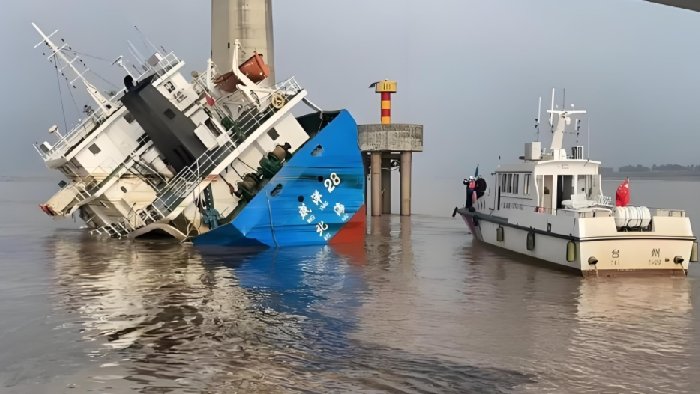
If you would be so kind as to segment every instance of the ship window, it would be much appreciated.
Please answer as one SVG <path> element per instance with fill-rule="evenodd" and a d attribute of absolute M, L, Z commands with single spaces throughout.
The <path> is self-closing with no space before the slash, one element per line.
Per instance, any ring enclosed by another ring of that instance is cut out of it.
<path fill-rule="evenodd" d="M 218 136 L 222 134 L 220 131 L 211 120 L 212 119 L 206 119 L 204 123 L 215 136 Z"/>
<path fill-rule="evenodd" d="M 175 118 L 175 114 L 171 109 L 167 109 L 164 111 L 164 115 L 169 119 L 173 119 Z"/>
<path fill-rule="evenodd" d="M 506 191 L 508 193 L 512 193 L 512 182 L 513 174 L 507 174 Z"/>
<path fill-rule="evenodd" d="M 127 112 L 124 116 L 124 118 L 129 124 L 133 123 L 135 119 L 133 115 L 131 113 Z"/>
<path fill-rule="evenodd" d="M 273 141 L 277 140 L 279 137 L 279 133 L 273 128 L 269 130 L 267 134 Z"/>
<path fill-rule="evenodd" d="M 518 194 L 519 182 L 519 174 L 513 174 L 512 189 L 512 193 L 514 194 Z"/>
<path fill-rule="evenodd" d="M 528 195 L 530 194 L 530 186 L 531 174 L 525 174 L 524 177 L 523 190 L 523 194 Z"/>
<path fill-rule="evenodd" d="M 506 174 L 502 174 L 500 175 L 501 179 L 501 190 L 504 192 L 506 192 L 506 188 L 507 180 Z"/>
<path fill-rule="evenodd" d="M 101 150 L 97 145 L 93 143 L 93 144 L 88 147 L 90 148 L 88 148 L 90 152 L 96 155 L 101 152 Z"/>
<path fill-rule="evenodd" d="M 171 81 L 167 81 L 164 85 L 164 86 L 169 93 L 171 93 L 175 90 L 175 86 L 174 85 Z"/>

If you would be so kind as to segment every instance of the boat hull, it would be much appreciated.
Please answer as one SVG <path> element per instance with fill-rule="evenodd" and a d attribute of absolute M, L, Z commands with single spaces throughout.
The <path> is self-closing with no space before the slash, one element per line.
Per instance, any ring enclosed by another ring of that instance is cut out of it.
<path fill-rule="evenodd" d="M 282 168 L 229 223 L 194 238 L 193 242 L 198 245 L 241 246 L 258 246 L 273 247 L 362 242 L 366 231 L 365 188 L 364 167 L 357 137 L 357 125 L 348 111 L 341 111 L 333 120 L 295 152 L 293 156 Z"/>
<path fill-rule="evenodd" d="M 578 238 L 573 236 L 529 229 L 488 220 L 485 216 L 460 210 L 460 215 L 478 240 L 491 245 L 537 259 L 547 263 L 578 272 L 584 276 L 651 275 L 686 275 L 695 238 L 690 237 L 670 237 L 645 233 L 632 234 L 628 233 L 618 237 Z"/>

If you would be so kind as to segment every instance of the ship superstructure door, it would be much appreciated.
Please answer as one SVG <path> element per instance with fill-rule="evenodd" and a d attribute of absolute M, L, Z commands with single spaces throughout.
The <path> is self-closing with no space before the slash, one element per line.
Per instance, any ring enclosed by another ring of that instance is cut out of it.
<path fill-rule="evenodd" d="M 556 199 L 557 203 L 556 207 L 559 209 L 563 208 L 562 202 L 565 200 L 570 200 L 573 192 L 573 176 L 570 175 L 566 176 L 561 176 L 561 175 L 557 177 L 557 194 Z"/>

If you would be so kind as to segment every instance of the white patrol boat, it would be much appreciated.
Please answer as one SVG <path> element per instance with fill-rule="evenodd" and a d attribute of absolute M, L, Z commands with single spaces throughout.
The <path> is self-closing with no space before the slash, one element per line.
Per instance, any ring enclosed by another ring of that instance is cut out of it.
<path fill-rule="evenodd" d="M 573 146 L 569 155 L 563 147 L 563 139 L 569 125 L 578 133 L 581 119 L 571 120 L 587 111 L 559 109 L 553 105 L 549 111 L 552 139 L 549 149 L 541 149 L 540 141 L 525 143 L 525 153 L 520 162 L 497 166 L 492 184 L 477 193 L 468 192 L 469 197 L 464 208 L 454 210 L 460 214 L 478 240 L 525 255 L 579 271 L 585 276 L 608 276 L 622 273 L 680 275 L 687 275 L 689 262 L 697 262 L 697 242 L 685 211 L 678 209 L 654 209 L 642 206 L 614 206 L 611 197 L 605 197 L 601 190 L 600 162 L 583 158 L 583 146 Z"/>

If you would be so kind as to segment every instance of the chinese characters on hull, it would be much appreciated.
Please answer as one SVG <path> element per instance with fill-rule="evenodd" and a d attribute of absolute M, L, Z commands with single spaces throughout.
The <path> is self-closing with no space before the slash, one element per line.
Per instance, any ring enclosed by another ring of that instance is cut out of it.
<path fill-rule="evenodd" d="M 325 201 L 323 195 L 320 190 L 315 190 L 310 194 L 311 202 L 311 207 L 307 206 L 300 196 L 300 204 L 298 210 L 301 220 L 309 224 L 313 224 L 317 217 L 312 212 L 317 209 L 320 212 L 324 212 L 330 203 L 327 199 Z M 329 197 L 341 183 L 341 178 L 335 173 L 331 173 L 328 178 L 323 179 L 323 183 L 325 188 L 324 193 L 327 192 Z M 334 235 L 329 231 L 329 226 L 325 221 L 321 220 L 316 223 L 315 228 L 316 233 L 327 242 Z M 335 213 L 344 223 L 349 219 L 349 215 L 345 211 L 345 205 L 341 202 L 336 202 L 332 208 Z"/>

